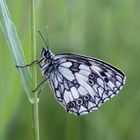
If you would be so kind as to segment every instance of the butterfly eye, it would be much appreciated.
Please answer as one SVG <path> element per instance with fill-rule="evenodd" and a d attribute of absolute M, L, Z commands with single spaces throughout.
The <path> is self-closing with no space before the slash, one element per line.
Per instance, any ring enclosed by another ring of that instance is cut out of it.
<path fill-rule="evenodd" d="M 82 98 L 80 98 L 76 100 L 76 104 L 78 105 L 82 105 L 83 103 L 83 102 Z"/>
<path fill-rule="evenodd" d="M 41 54 L 42 59 L 43 58 L 47 55 L 47 51 L 43 48 Z"/>

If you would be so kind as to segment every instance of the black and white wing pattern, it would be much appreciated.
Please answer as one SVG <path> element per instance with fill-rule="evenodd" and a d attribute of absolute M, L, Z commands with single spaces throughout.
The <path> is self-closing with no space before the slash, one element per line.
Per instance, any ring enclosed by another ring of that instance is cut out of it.
<path fill-rule="evenodd" d="M 53 57 L 54 61 L 55 60 L 59 62 L 57 69 L 50 74 L 50 76 L 49 81 L 53 90 L 54 94 L 54 95 L 59 103 L 61 103 L 67 111 L 73 113 L 77 115 L 81 115 L 86 114 L 93 111 L 94 110 L 98 109 L 103 103 L 110 99 L 118 93 L 122 88 L 125 82 L 125 74 L 113 66 L 102 61 L 94 58 L 79 55 L 75 54 L 67 53 L 69 54 L 58 54 Z"/>

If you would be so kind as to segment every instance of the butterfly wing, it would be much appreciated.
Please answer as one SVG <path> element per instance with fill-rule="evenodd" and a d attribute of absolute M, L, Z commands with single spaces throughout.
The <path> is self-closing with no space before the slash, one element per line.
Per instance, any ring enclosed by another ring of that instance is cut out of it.
<path fill-rule="evenodd" d="M 71 112 L 77 115 L 81 115 L 86 114 L 93 111 L 93 110 L 97 109 L 105 102 L 110 99 L 114 96 L 120 91 L 123 86 L 125 82 L 125 74 L 113 66 L 102 61 L 94 58 L 68 53 L 70 54 L 59 54 L 54 56 L 54 60 L 59 62 L 57 69 L 51 73 L 50 78 L 49 80 L 55 96 L 59 103 L 61 103 L 68 112 Z"/>

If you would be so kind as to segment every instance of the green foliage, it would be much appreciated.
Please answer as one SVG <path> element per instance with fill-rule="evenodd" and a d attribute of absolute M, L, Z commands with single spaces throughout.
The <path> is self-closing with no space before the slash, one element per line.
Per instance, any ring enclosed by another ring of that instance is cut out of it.
<path fill-rule="evenodd" d="M 48 86 L 45 87 L 40 96 L 39 117 L 40 115 L 40 136 L 42 140 L 56 140 L 54 139 L 66 140 L 70 139 L 75 140 L 98 140 L 102 139 L 107 140 L 135 140 L 139 139 L 140 121 L 140 108 L 139 104 L 140 100 L 140 87 L 139 89 L 140 77 L 139 73 L 140 65 L 139 61 L 140 59 L 140 46 L 139 48 L 140 40 L 140 14 L 140 5 L 138 0 L 106 0 L 102 1 L 96 0 L 88 0 L 90 1 L 82 0 L 68 1 L 60 0 L 44 0 L 40 1 L 36 1 L 36 29 L 46 34 L 46 24 L 49 28 L 49 44 L 51 49 L 54 53 L 65 52 L 69 52 L 78 53 L 99 58 L 104 60 L 116 66 L 125 72 L 127 77 L 125 86 L 118 96 L 115 97 L 106 103 L 98 110 L 86 116 L 78 117 L 66 113 L 62 107 L 55 100 Z M 1 43 L 0 48 L 0 62 L 1 66 L 0 71 L 0 76 L 1 80 L 0 85 L 1 92 L 0 93 L 0 139 L 5 140 L 14 139 L 12 140 L 21 139 L 19 140 L 31 139 L 32 135 L 31 120 L 31 108 L 25 96 L 23 88 L 13 62 L 4 37 L 2 32 L 0 32 L 0 37 Z M 17 0 L 13 1 L 7 1 L 10 12 L 11 18 L 14 22 L 18 32 L 23 48 L 27 62 L 30 62 L 28 46 L 29 46 L 29 16 L 28 1 L 22 1 Z M 38 35 L 37 37 L 37 55 L 39 59 L 41 49 L 45 45 Z M 40 69 L 38 67 L 38 83 L 42 80 Z"/>
<path fill-rule="evenodd" d="M 12 21 L 10 18 L 10 15 L 6 4 L 5 1 L 1 0 L 0 3 L 0 26 L 3 32 L 8 43 L 9 48 L 13 58 L 15 64 L 14 66 L 15 68 L 15 65 L 25 65 L 25 62 L 24 57 L 20 43 L 18 37 L 16 30 Z M 12 78 L 11 82 L 8 81 L 9 77 L 6 76 L 8 75 L 6 74 L 10 74 L 11 71 L 8 66 L 8 70 L 4 77 L 8 79 L 5 81 L 4 81 L 1 76 L 1 88 L 3 88 L 3 91 L 1 91 L 1 106 L 0 108 L 1 116 L 0 135 L 0 139 L 4 139 L 4 130 L 5 130 L 8 123 L 13 114 L 14 108 L 17 108 L 17 106 L 19 102 L 19 97 L 15 95 L 19 92 L 17 87 L 15 87 L 16 90 L 14 96 L 16 97 L 14 98 L 11 97 L 10 92 L 12 93 L 13 88 L 10 88 L 10 86 L 7 87 L 7 84 L 11 85 L 15 82 L 14 87 L 17 83 L 16 82 L 16 78 L 11 75 L 10 78 Z M 21 77 L 23 85 L 29 99 L 30 101 L 31 99 L 31 94 L 30 96 L 31 86 L 31 77 L 29 71 L 26 69 L 19 69 L 19 73 Z M 4 57 L 0 60 L 4 60 L 3 61 L 6 59 L 4 55 L 2 53 L 0 54 Z M 4 47 L 1 49 L 5 49 Z M 2 95 L 3 94 L 5 94 L 5 96 Z M 5 66 L 4 64 L 3 67 Z M 10 107 L 11 109 L 8 108 Z"/>
<path fill-rule="evenodd" d="M 15 67 L 17 65 L 22 66 L 26 64 L 25 61 L 25 60 L 21 46 L 20 42 L 19 41 L 17 33 L 13 23 L 10 17 L 10 16 L 7 6 L 5 2 L 5 0 L 1 0 L 0 3 L 0 26 L 8 42 L 8 45 L 12 54 L 13 59 L 15 63 Z M 31 92 L 31 76 L 27 68 L 23 69 L 18 69 L 20 75 L 22 80 L 23 85 L 29 99 L 31 99 L 30 90 Z"/>

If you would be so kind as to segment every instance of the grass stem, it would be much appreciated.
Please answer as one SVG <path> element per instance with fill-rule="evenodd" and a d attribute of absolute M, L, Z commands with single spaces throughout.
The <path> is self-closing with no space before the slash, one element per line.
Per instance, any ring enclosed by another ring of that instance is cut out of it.
<path fill-rule="evenodd" d="M 31 22 L 30 20 L 31 28 L 31 57 L 32 61 L 36 60 L 36 43 L 35 38 L 36 40 L 35 31 L 35 0 L 30 0 L 30 16 Z M 33 136 L 34 140 L 39 140 L 39 122 L 38 107 L 38 101 L 37 92 L 34 93 L 33 91 L 33 101 L 34 101 L 32 105 L 32 115 L 33 131 Z M 34 90 L 37 86 L 37 76 L 36 67 L 34 64 L 32 67 L 32 90 Z"/>

